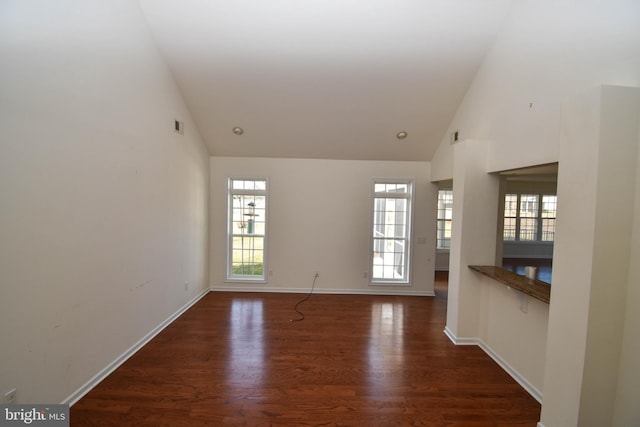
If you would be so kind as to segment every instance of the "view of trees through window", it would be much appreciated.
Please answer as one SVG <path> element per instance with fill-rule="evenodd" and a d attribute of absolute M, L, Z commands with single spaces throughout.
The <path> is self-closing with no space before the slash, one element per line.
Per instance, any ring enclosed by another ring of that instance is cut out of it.
<path fill-rule="evenodd" d="M 267 192 L 265 179 L 252 180 L 248 179 L 229 179 L 229 209 L 228 258 L 229 262 L 227 274 L 227 279 L 264 279 L 265 275 L 264 266 L 266 243 L 266 214 Z"/>

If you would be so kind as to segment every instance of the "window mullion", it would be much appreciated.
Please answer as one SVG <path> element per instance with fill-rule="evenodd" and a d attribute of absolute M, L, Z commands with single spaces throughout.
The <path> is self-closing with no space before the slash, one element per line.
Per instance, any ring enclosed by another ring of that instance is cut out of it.
<path fill-rule="evenodd" d="M 518 192 L 516 199 L 516 215 L 515 228 L 516 226 L 515 239 L 516 241 L 520 241 L 520 223 L 521 225 L 520 216 L 521 195 Z"/>
<path fill-rule="evenodd" d="M 536 240 L 538 241 L 542 241 L 542 195 L 538 193 L 537 198 L 538 202 L 537 207 L 537 215 L 536 219 L 537 223 L 536 234 Z"/>

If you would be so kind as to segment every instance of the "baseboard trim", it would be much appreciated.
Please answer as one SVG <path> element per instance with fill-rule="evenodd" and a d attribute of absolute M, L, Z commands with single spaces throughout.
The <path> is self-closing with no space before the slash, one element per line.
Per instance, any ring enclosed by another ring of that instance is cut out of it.
<path fill-rule="evenodd" d="M 478 346 L 493 359 L 497 363 L 536 400 L 542 405 L 542 392 L 534 386 L 516 370 L 511 366 L 488 346 L 488 345 L 481 340 L 479 340 Z"/>
<path fill-rule="evenodd" d="M 404 291 L 398 290 L 376 289 L 371 290 L 363 289 L 339 289 L 315 288 L 312 293 L 319 294 L 334 294 L 357 295 L 379 295 L 402 296 L 435 296 L 435 291 Z M 310 292 L 310 288 L 294 288 L 258 287 L 240 286 L 211 286 L 209 289 L 214 292 L 245 292 L 268 293 L 295 293 L 306 294 Z"/>
<path fill-rule="evenodd" d="M 537 423 L 537 427 L 545 427 L 543 423 L 539 422 Z"/>
<path fill-rule="evenodd" d="M 474 338 L 459 338 L 447 327 L 445 327 L 444 334 L 451 340 L 453 344 L 458 345 L 478 345 L 478 340 Z"/>
<path fill-rule="evenodd" d="M 196 303 L 208 293 L 210 289 L 205 289 L 157 326 L 112 362 L 104 368 L 78 389 L 60 403 L 72 406 L 120 366 L 134 354 L 150 341 L 164 329 Z"/>
<path fill-rule="evenodd" d="M 503 369 L 535 399 L 541 404 L 543 396 L 541 391 L 534 386 L 515 369 L 511 366 L 503 359 L 489 346 L 482 340 L 478 338 L 473 338 L 467 337 L 459 338 L 447 327 L 445 327 L 444 334 L 456 345 L 477 345 Z M 539 423 L 538 427 L 545 427 Z"/>

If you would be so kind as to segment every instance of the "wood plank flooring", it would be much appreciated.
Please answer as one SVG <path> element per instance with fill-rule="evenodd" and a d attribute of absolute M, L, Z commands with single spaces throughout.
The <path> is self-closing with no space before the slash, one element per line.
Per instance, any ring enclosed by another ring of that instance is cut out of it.
<path fill-rule="evenodd" d="M 437 281 L 436 297 L 410 297 L 343 295 L 314 295 L 300 307 L 307 318 L 302 322 L 291 322 L 297 315 L 292 308 L 304 295 L 297 294 L 227 293 L 210 293 L 179 318 L 71 408 L 71 426 L 378 426 L 536 426 L 541 406 L 478 347 L 453 345 L 444 334 L 446 306 L 446 278 Z"/>

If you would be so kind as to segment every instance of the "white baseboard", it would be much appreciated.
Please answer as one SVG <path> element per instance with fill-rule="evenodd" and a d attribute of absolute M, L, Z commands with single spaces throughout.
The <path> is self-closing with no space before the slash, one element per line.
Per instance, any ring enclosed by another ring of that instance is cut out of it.
<path fill-rule="evenodd" d="M 210 289 L 205 289 L 196 296 L 177 311 L 170 316 L 127 350 L 116 359 L 104 368 L 78 389 L 60 403 L 67 404 L 71 406 L 78 401 L 109 375 L 113 372 L 134 354 L 182 314 L 208 293 Z"/>
<path fill-rule="evenodd" d="M 460 338 L 456 337 L 454 333 L 447 327 L 445 327 L 444 334 L 451 340 L 453 344 L 458 345 L 478 345 L 478 340 L 475 338 Z"/>
<path fill-rule="evenodd" d="M 325 288 L 319 289 L 317 288 L 313 290 L 313 294 L 334 294 L 357 295 L 381 295 L 404 296 L 435 296 L 435 291 L 410 291 L 378 289 L 329 289 Z M 309 294 L 310 288 L 283 288 L 258 286 L 244 286 L 240 285 L 234 286 L 215 286 L 211 285 L 210 290 L 216 292 L 248 292 L 271 293 L 292 293 Z"/>
<path fill-rule="evenodd" d="M 546 427 L 540 422 L 538 422 L 537 425 L 537 427 Z"/>
<path fill-rule="evenodd" d="M 503 359 L 489 346 L 480 339 L 467 337 L 461 338 L 457 337 L 447 326 L 444 331 L 445 335 L 456 345 L 477 345 L 517 382 L 535 399 L 540 403 L 542 403 L 542 392 L 534 386 L 523 376 Z M 538 427 L 545 427 L 539 423 Z"/>
<path fill-rule="evenodd" d="M 495 361 L 535 399 L 542 405 L 542 392 L 534 386 L 516 370 L 511 366 L 488 346 L 488 345 L 481 340 L 480 339 L 478 345 Z"/>

